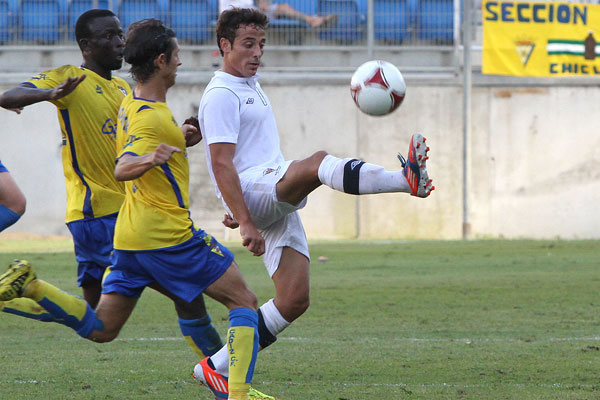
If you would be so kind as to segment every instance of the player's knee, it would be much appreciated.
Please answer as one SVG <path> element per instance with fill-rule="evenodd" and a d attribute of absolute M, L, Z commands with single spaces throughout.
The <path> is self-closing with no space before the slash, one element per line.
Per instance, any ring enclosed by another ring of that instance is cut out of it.
<path fill-rule="evenodd" d="M 298 293 L 293 296 L 287 299 L 279 299 L 282 301 L 281 308 L 281 312 L 285 319 L 291 322 L 299 317 L 304 314 L 309 307 L 310 301 L 308 293 Z"/>
<path fill-rule="evenodd" d="M 257 310 L 258 306 L 258 303 L 256 295 L 248 288 L 247 287 L 244 291 L 240 291 L 239 293 L 238 304 L 242 307 L 251 308 L 249 309 Z"/>
<path fill-rule="evenodd" d="M 112 341 L 118 336 L 118 332 L 115 332 L 104 331 L 100 332 L 94 332 L 90 338 L 88 338 L 97 343 L 107 343 Z"/>
<path fill-rule="evenodd" d="M 22 216 L 25 213 L 26 209 L 26 200 L 24 196 L 21 196 L 16 202 L 13 208 L 14 211 L 18 214 Z"/>

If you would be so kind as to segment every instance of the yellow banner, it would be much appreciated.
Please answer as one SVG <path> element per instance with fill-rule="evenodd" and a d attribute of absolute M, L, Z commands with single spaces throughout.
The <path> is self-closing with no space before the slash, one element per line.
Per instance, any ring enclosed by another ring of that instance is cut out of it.
<path fill-rule="evenodd" d="M 488 74 L 547 77 L 576 76 L 600 76 L 600 43 L 600 5 L 551 2 L 516 2 L 484 0 L 482 4 L 483 34 L 483 49 L 482 72 Z"/>

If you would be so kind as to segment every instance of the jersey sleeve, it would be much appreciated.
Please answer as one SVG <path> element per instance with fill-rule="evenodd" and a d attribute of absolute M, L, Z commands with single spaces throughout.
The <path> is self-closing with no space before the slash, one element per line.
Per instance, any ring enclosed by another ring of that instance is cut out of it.
<path fill-rule="evenodd" d="M 65 65 L 65 66 L 42 72 L 34 76 L 27 81 L 23 82 L 23 85 L 41 89 L 52 89 L 56 87 L 65 80 L 69 76 L 78 76 L 78 74 L 73 74 L 70 66 Z M 59 107 L 65 107 L 64 96 L 62 99 L 54 100 L 49 101 Z M 72 75 L 68 74 L 72 72 Z"/>
<path fill-rule="evenodd" d="M 117 159 L 126 154 L 130 154 L 139 156 L 151 153 L 156 150 L 159 144 L 158 138 L 156 132 L 157 127 L 161 126 L 160 122 L 158 118 L 157 112 L 148 106 L 141 106 L 132 119 L 128 121 L 127 134 L 125 140 L 125 144 L 119 150 Z"/>
<path fill-rule="evenodd" d="M 237 143 L 240 126 L 240 108 L 239 99 L 235 93 L 226 88 L 220 87 L 216 87 L 205 93 L 200 106 L 199 113 L 204 122 L 202 135 L 207 144 L 220 143 Z"/>

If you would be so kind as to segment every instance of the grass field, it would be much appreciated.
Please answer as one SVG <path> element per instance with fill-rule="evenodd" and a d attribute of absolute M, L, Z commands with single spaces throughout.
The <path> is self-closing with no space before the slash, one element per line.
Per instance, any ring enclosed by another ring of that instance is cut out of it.
<path fill-rule="evenodd" d="M 286 400 L 439 399 L 599 399 L 600 391 L 600 241 L 519 241 L 415 242 L 322 242 L 312 244 L 312 303 L 306 314 L 279 336 L 279 341 L 259 355 L 253 386 Z M 198 386 L 189 375 L 197 359 L 181 338 L 174 311 L 169 301 L 147 289 L 119 338 L 110 344 L 95 344 L 82 339 L 61 325 L 35 322 L 0 312 L 0 399 L 212 399 L 207 389 Z M 5 247 L 0 259 L 6 265 L 13 257 L 27 257 L 34 265 L 40 277 L 76 294 L 74 259 L 71 252 L 8 253 Z M 273 295 L 273 288 L 259 259 L 250 257 L 243 248 L 232 247 L 248 281 L 259 298 L 259 305 Z M 221 334 L 227 330 L 226 308 L 208 299 L 208 307 Z M 319 256 L 327 256 L 328 262 L 316 262 Z"/>

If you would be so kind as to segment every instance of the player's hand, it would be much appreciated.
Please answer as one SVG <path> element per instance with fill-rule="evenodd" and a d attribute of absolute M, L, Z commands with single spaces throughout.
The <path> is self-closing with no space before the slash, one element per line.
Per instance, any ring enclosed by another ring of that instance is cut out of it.
<path fill-rule="evenodd" d="M 184 130 L 184 135 L 186 139 L 186 146 L 189 147 L 193 146 L 202 140 L 202 135 L 198 120 L 197 115 L 195 115 L 188 118 L 184 121 L 184 125 L 190 125 L 194 127 L 197 131 L 188 135 Z M 183 132 L 183 125 L 182 130 Z"/>
<path fill-rule="evenodd" d="M 191 124 L 182 124 L 181 129 L 183 134 L 186 142 L 186 147 L 191 147 L 199 143 L 202 139 L 202 134 L 198 128 Z"/>
<path fill-rule="evenodd" d="M 53 100 L 59 99 L 66 96 L 72 92 L 73 92 L 76 87 L 86 78 L 86 75 L 82 75 L 78 77 L 70 77 L 68 78 L 52 90 L 51 94 L 50 99 Z"/>
<path fill-rule="evenodd" d="M 252 223 L 248 223 L 246 224 L 240 224 L 240 233 L 242 238 L 242 242 L 243 246 L 247 247 L 249 251 L 253 253 L 254 256 L 260 256 L 264 254 L 265 250 L 265 244 L 264 239 L 260 233 Z"/>
<path fill-rule="evenodd" d="M 161 165 L 167 162 L 171 158 L 172 154 L 176 152 L 180 153 L 183 151 L 177 147 L 168 145 L 164 143 L 160 143 L 156 149 L 152 154 L 151 161 L 153 166 Z"/>
<path fill-rule="evenodd" d="M 223 225 L 231 229 L 235 229 L 239 227 L 239 223 L 233 218 L 228 214 L 226 213 L 222 221 Z"/>

